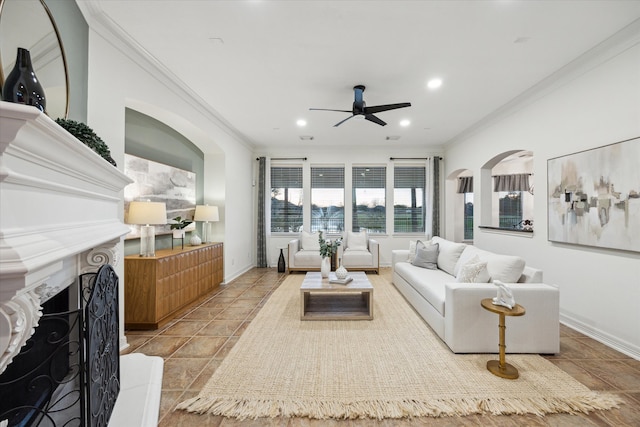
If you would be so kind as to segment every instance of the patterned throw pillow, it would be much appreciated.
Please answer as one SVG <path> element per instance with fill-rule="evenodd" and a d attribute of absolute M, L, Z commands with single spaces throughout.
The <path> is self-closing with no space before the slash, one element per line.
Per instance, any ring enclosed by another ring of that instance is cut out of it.
<path fill-rule="evenodd" d="M 479 257 L 476 255 L 465 264 L 461 268 L 456 278 L 456 282 L 463 283 L 487 283 L 490 278 L 487 268 L 487 261 L 480 261 Z"/>
<path fill-rule="evenodd" d="M 433 270 L 437 269 L 438 249 L 440 245 L 436 244 L 426 245 L 422 244 L 422 247 L 417 248 L 416 255 L 412 265 Z"/>

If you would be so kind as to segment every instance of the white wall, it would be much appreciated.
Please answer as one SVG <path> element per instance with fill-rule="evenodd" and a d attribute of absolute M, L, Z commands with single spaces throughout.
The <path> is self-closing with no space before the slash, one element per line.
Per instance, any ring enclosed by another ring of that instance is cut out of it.
<path fill-rule="evenodd" d="M 112 155 L 122 169 L 124 162 L 125 125 L 125 107 L 132 108 L 151 116 L 172 127 L 189 139 L 205 153 L 204 199 L 206 203 L 220 205 L 221 219 L 214 227 L 214 234 L 217 241 L 223 241 L 225 246 L 225 282 L 255 266 L 255 257 L 247 248 L 255 247 L 255 234 L 252 228 L 254 203 L 251 189 L 252 167 L 252 153 L 247 144 L 227 129 L 217 125 L 209 112 L 203 111 L 197 103 L 168 83 L 166 78 L 150 72 L 151 67 L 142 60 L 134 60 L 123 53 L 114 39 L 107 40 L 91 28 L 89 35 L 88 123 L 110 147 Z M 120 277 L 125 277 L 122 263 L 115 268 Z M 121 325 L 121 345 L 126 345 L 123 325 Z M 121 285 L 121 306 L 124 301 Z"/>
<path fill-rule="evenodd" d="M 524 149 L 533 151 L 533 181 L 535 185 L 534 216 L 535 231 L 533 238 L 474 229 L 474 242 L 477 246 L 499 252 L 521 255 L 530 265 L 543 269 L 545 282 L 559 286 L 561 299 L 560 304 L 562 322 L 626 353 L 640 360 L 640 253 L 552 243 L 547 240 L 547 160 L 553 158 L 635 137 L 640 136 L 640 37 L 637 32 L 631 39 L 586 60 L 567 77 L 551 86 L 542 94 L 471 135 L 457 141 L 448 148 L 445 154 L 446 176 L 458 169 L 470 169 L 479 180 L 481 166 L 496 155 L 513 149 Z M 481 186 L 475 185 L 475 225 L 490 225 L 481 223 L 482 201 L 478 194 Z M 446 230 L 452 231 L 450 223 Z"/>

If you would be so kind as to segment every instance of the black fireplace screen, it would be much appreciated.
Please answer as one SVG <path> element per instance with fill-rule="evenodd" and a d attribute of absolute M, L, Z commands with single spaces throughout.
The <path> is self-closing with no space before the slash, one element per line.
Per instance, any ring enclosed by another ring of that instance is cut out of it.
<path fill-rule="evenodd" d="M 105 265 L 96 272 L 80 275 L 79 285 L 81 297 L 75 305 L 81 308 L 70 310 L 70 298 L 69 288 L 58 294 L 43 305 L 43 314 L 33 335 L 0 377 L 0 423 L 6 420 L 8 426 L 26 427 L 31 426 L 45 427 L 52 426 L 107 426 L 114 405 L 120 388 L 119 367 L 118 277 L 110 265 Z"/>

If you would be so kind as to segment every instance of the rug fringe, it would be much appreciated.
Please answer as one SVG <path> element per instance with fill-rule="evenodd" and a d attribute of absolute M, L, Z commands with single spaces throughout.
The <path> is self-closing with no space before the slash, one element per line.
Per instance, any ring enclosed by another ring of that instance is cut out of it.
<path fill-rule="evenodd" d="M 306 417 L 316 419 L 350 419 L 369 418 L 373 419 L 427 417 L 464 416 L 475 414 L 512 415 L 533 414 L 539 416 L 555 413 L 587 413 L 591 411 L 617 408 L 625 401 L 618 396 L 604 393 L 591 392 L 567 398 L 552 397 L 537 399 L 530 398 L 470 399 L 463 398 L 441 399 L 426 402 L 411 400 L 387 401 L 370 400 L 343 402 L 339 401 L 302 400 L 290 401 L 222 398 L 198 396 L 184 401 L 175 408 L 201 414 L 206 413 L 244 420 L 249 419 L 283 417 Z"/>

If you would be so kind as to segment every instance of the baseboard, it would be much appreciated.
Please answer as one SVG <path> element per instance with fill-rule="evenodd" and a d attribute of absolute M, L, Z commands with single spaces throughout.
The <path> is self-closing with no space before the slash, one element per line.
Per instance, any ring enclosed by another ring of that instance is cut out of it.
<path fill-rule="evenodd" d="M 640 348 L 634 345 L 609 334 L 568 315 L 560 313 L 560 323 L 585 335 L 611 348 L 637 360 L 640 360 Z"/>
<path fill-rule="evenodd" d="M 234 272 L 228 276 L 225 276 L 225 280 L 221 284 L 221 285 L 225 285 L 231 282 L 247 272 L 251 270 L 257 266 L 254 265 L 248 265 Z"/>

